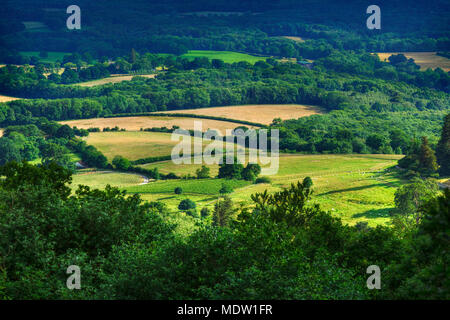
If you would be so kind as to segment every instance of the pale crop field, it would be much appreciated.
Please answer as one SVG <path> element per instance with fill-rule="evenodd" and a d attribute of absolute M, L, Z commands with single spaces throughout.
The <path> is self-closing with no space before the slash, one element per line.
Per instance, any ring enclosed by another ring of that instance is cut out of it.
<path fill-rule="evenodd" d="M 20 98 L 13 97 L 2 95 L 0 95 L 0 103 L 8 102 L 10 101 L 19 100 Z"/>
<path fill-rule="evenodd" d="M 450 72 L 450 59 L 440 56 L 436 55 L 436 52 L 391 52 L 387 53 L 377 53 L 381 61 L 387 61 L 390 56 L 394 54 L 404 54 L 408 58 L 414 59 L 415 63 L 421 67 L 421 70 L 425 70 L 429 68 L 434 69 L 439 67 L 446 72 Z"/>
<path fill-rule="evenodd" d="M 75 85 L 85 87 L 89 87 L 98 86 L 111 83 L 119 83 L 123 81 L 128 81 L 132 80 L 133 77 L 137 76 L 147 78 L 155 78 L 156 74 L 149 74 L 147 75 L 122 75 L 116 76 L 112 75 L 112 76 L 106 78 L 100 79 L 84 82 L 73 84 Z"/>
<path fill-rule="evenodd" d="M 228 129 L 233 129 L 242 125 L 240 124 L 226 121 L 193 118 L 154 116 L 139 116 L 137 117 L 127 117 L 105 118 L 84 119 L 80 120 L 65 121 L 59 122 L 62 124 L 66 124 L 72 127 L 76 126 L 80 129 L 98 128 L 102 129 L 108 127 L 112 128 L 117 126 L 128 131 L 138 131 L 141 129 L 158 127 L 157 128 L 163 127 L 172 128 L 174 125 L 187 130 L 194 130 L 194 122 L 200 122 L 202 126 L 203 131 L 210 129 L 215 129 L 220 130 L 223 134 Z M 253 127 L 251 126 L 245 125 L 248 127 Z"/>
<path fill-rule="evenodd" d="M 76 190 L 79 185 L 86 185 L 94 189 L 104 189 L 108 184 L 115 187 L 124 188 L 132 186 L 138 185 L 144 182 L 144 178 L 138 175 L 134 174 L 122 173 L 103 171 L 93 171 L 91 172 L 81 173 L 73 175 L 72 180 L 71 189 Z"/>
<path fill-rule="evenodd" d="M 115 156 L 119 155 L 131 160 L 135 160 L 143 158 L 170 155 L 174 146 L 179 144 L 181 141 L 172 141 L 171 139 L 172 135 L 170 133 L 148 132 L 96 132 L 90 134 L 87 138 L 87 144 L 95 146 L 100 151 L 111 161 Z M 202 141 L 206 145 L 212 143 L 209 141 Z M 192 142 L 195 142 L 192 137 Z"/>
<path fill-rule="evenodd" d="M 297 36 L 283 36 L 283 38 L 289 39 L 294 41 L 302 43 L 303 42 L 305 42 L 305 39 L 302 38 Z"/>
<path fill-rule="evenodd" d="M 268 125 L 272 123 L 273 119 L 277 118 L 281 118 L 282 120 L 295 119 L 312 115 L 323 114 L 325 111 L 319 107 L 307 105 L 243 105 L 239 106 L 235 106 L 215 107 L 207 108 L 189 109 L 170 111 L 164 113 L 193 114 L 197 115 L 212 116 L 246 121 Z"/>

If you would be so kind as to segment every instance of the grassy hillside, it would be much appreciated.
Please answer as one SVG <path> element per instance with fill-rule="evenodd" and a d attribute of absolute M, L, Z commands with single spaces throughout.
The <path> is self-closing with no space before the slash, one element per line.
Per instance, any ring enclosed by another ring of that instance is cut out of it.
<path fill-rule="evenodd" d="M 100 132 L 98 133 L 91 133 L 87 139 L 87 143 L 94 146 L 98 149 L 111 161 L 116 155 L 120 155 L 129 159 L 130 160 L 135 160 L 147 157 L 153 157 L 157 156 L 170 155 L 173 148 L 178 142 L 176 141 L 171 141 L 171 134 L 166 133 L 148 132 Z"/>
<path fill-rule="evenodd" d="M 268 58 L 263 57 L 259 57 L 241 53 L 228 51 L 221 51 L 199 50 L 191 50 L 182 56 L 186 58 L 191 58 L 193 59 L 197 57 L 205 57 L 209 59 L 218 59 L 222 60 L 226 63 L 232 63 L 244 61 L 248 62 L 252 64 L 256 63 L 258 61 L 264 61 Z"/>
<path fill-rule="evenodd" d="M 396 190 L 403 182 L 387 169 L 395 165 L 400 156 L 396 155 L 281 155 L 280 160 L 280 168 L 278 174 L 270 177 L 272 183 L 254 185 L 243 182 L 229 181 L 224 182 L 232 184 L 235 190 L 231 195 L 232 199 L 239 203 L 249 204 L 250 195 L 256 192 L 262 192 L 267 189 L 271 192 L 277 191 L 308 176 L 313 179 L 315 192 L 314 200 L 325 209 L 342 218 L 344 222 L 351 224 L 361 221 L 366 221 L 371 225 L 384 224 L 390 220 L 389 212 L 394 206 L 394 194 Z M 197 202 L 202 206 L 212 206 L 219 195 L 218 191 L 224 181 L 220 179 L 211 179 L 207 180 L 182 180 L 153 182 L 144 186 L 137 186 L 126 188 L 129 192 L 142 194 L 144 199 L 151 201 L 163 201 L 171 208 L 175 210 L 180 200 L 188 197 Z M 176 165 L 169 161 L 144 165 L 146 169 L 157 168 L 163 173 L 173 172 L 179 175 L 195 175 L 195 171 L 201 165 Z M 178 196 L 172 193 L 176 186 L 182 187 L 185 194 Z M 217 174 L 218 166 L 211 166 L 211 177 Z"/>

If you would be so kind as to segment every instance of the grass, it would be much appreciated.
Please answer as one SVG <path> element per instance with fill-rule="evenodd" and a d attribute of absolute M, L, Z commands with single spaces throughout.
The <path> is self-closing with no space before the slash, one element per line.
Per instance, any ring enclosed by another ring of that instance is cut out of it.
<path fill-rule="evenodd" d="M 23 51 L 19 53 L 23 56 L 30 57 L 34 56 L 38 58 L 39 58 L 40 61 L 48 63 L 53 63 L 57 61 L 63 61 L 64 56 L 69 54 L 71 53 L 65 52 L 55 52 L 49 51 L 48 53 L 48 57 L 46 58 L 40 58 L 39 55 L 40 52 L 36 51 Z"/>
<path fill-rule="evenodd" d="M 164 113 L 191 114 L 221 117 L 231 119 L 235 119 L 264 124 L 271 124 L 274 118 L 281 118 L 282 120 L 295 119 L 316 114 L 321 114 L 325 111 L 318 107 L 306 105 L 288 105 L 249 105 L 233 106 L 217 107 L 167 111 Z"/>
<path fill-rule="evenodd" d="M 92 179 L 94 186 L 102 186 L 108 183 L 117 185 L 131 193 L 140 193 L 145 200 L 162 202 L 175 212 L 181 199 L 190 198 L 196 202 L 199 209 L 206 206 L 212 208 L 219 195 L 219 191 L 223 183 L 230 183 L 235 191 L 229 196 L 239 205 L 252 205 L 250 198 L 252 194 L 266 190 L 273 192 L 279 191 L 293 183 L 303 180 L 307 175 L 313 179 L 315 193 L 313 201 L 321 205 L 323 209 L 342 219 L 344 223 L 353 224 L 359 221 L 367 221 L 370 226 L 389 223 L 390 213 L 394 206 L 394 195 L 396 190 L 403 182 L 389 168 L 396 165 L 399 155 L 294 155 L 282 154 L 280 158 L 279 170 L 276 175 L 270 176 L 271 184 L 251 184 L 245 181 L 227 181 L 219 179 L 185 180 L 171 180 L 150 182 L 146 185 L 140 185 L 135 181 L 122 183 L 122 176 L 117 176 L 117 181 L 107 178 L 103 182 L 99 180 L 102 176 L 81 177 L 87 183 Z M 170 154 L 174 145 L 178 143 L 171 141 L 171 134 L 147 132 L 104 132 L 100 133 L 91 133 L 87 142 L 94 145 L 111 160 L 114 155 L 121 155 L 133 160 L 146 157 Z M 164 174 L 172 172 L 180 176 L 189 174 L 194 175 L 200 164 L 190 164 L 175 165 L 171 160 L 141 166 L 148 169 L 157 168 Z M 212 165 L 210 175 L 217 176 L 218 165 Z M 179 186 L 183 189 L 183 195 L 174 195 L 174 189 Z M 134 177 L 125 176 L 129 179 Z"/>
<path fill-rule="evenodd" d="M 200 169 L 202 165 L 200 164 L 184 164 L 178 165 L 169 160 L 170 161 L 165 161 L 147 164 L 139 166 L 147 169 L 151 169 L 158 168 L 158 171 L 164 174 L 167 174 L 171 172 L 175 173 L 180 176 L 191 174 L 193 177 L 195 174 L 197 169 Z M 210 169 L 210 176 L 217 176 L 219 167 L 218 165 L 207 165 Z"/>
<path fill-rule="evenodd" d="M 94 146 L 99 150 L 111 161 L 116 155 L 120 155 L 130 160 L 134 160 L 151 157 L 170 155 L 174 147 L 180 143 L 179 141 L 171 141 L 171 133 L 147 132 L 142 132 L 103 132 L 91 133 L 87 139 L 87 143 Z M 204 144 L 209 145 L 210 141 L 205 141 Z"/>
<path fill-rule="evenodd" d="M 235 190 L 230 196 L 237 203 L 250 205 L 250 195 L 267 189 L 270 192 L 275 192 L 309 176 L 313 179 L 315 192 L 313 201 L 320 204 L 323 209 L 342 219 L 344 223 L 353 224 L 359 221 L 366 221 L 372 226 L 389 222 L 389 212 L 394 206 L 394 192 L 403 182 L 391 172 L 385 170 L 395 165 L 400 156 L 394 155 L 281 155 L 280 160 L 280 168 L 277 174 L 268 178 L 272 179 L 270 184 L 251 184 L 235 185 Z M 171 209 L 176 210 L 178 203 L 186 196 L 197 202 L 199 207 L 205 206 L 212 207 L 217 196 L 218 189 L 221 185 L 221 180 L 216 179 L 208 180 L 191 180 L 159 181 L 143 186 L 127 188 L 129 191 L 141 193 L 145 200 L 154 201 L 161 201 L 167 204 Z M 176 165 L 169 161 L 144 165 L 145 169 L 157 167 L 162 173 L 174 172 L 179 175 L 194 174 L 199 165 Z M 177 186 L 181 186 L 186 194 L 179 196 L 173 194 L 173 189 Z M 211 166 L 211 177 L 217 174 L 218 166 Z"/>
<path fill-rule="evenodd" d="M 237 180 L 215 179 L 211 178 L 209 179 L 200 179 L 178 180 L 161 180 L 144 185 L 127 188 L 127 191 L 131 193 L 140 193 L 163 194 L 167 194 L 174 195 L 174 189 L 177 187 L 181 187 L 184 194 L 201 195 L 209 195 L 218 196 L 223 183 L 224 184 L 229 185 L 234 189 L 243 187 L 251 183 L 243 180 Z"/>
<path fill-rule="evenodd" d="M 429 68 L 434 69 L 439 67 L 446 72 L 450 72 L 450 59 L 440 56 L 436 55 L 436 52 L 390 52 L 388 53 L 377 53 L 381 61 L 387 60 L 391 55 L 396 54 L 404 54 L 408 58 L 414 59 L 416 64 L 418 64 L 421 68 L 421 70 L 425 70 Z"/>
<path fill-rule="evenodd" d="M 78 187 L 78 185 L 86 185 L 92 188 L 100 189 L 104 189 L 108 185 L 115 186 L 121 188 L 126 188 L 132 186 L 138 185 L 143 182 L 143 178 L 138 175 L 132 174 L 112 172 L 106 172 L 108 171 L 100 172 L 93 171 L 73 175 L 73 179 L 71 187 L 75 191 Z"/>
<path fill-rule="evenodd" d="M 264 57 L 252 56 L 252 55 L 235 52 L 225 51 L 221 51 L 199 50 L 191 50 L 186 54 L 181 56 L 189 59 L 193 59 L 197 57 L 206 57 L 211 60 L 214 59 L 219 59 L 227 63 L 232 63 L 244 61 L 253 64 L 259 61 L 264 61 L 268 58 Z"/>
<path fill-rule="evenodd" d="M 295 41 L 295 42 L 299 42 L 301 43 L 305 42 L 305 39 L 301 37 L 295 36 L 283 36 L 283 38 L 289 39 Z"/>

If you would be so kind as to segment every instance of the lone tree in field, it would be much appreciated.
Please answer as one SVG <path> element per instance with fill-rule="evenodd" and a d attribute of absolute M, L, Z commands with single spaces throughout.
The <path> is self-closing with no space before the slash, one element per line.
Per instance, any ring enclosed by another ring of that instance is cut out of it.
<path fill-rule="evenodd" d="M 437 161 L 440 166 L 439 171 L 440 175 L 445 176 L 450 175 L 450 114 L 447 114 L 444 119 L 444 123 L 440 139 L 437 145 L 436 152 Z"/>
<path fill-rule="evenodd" d="M 175 194 L 179 195 L 183 194 L 181 193 L 183 192 L 181 187 L 176 187 L 174 191 Z"/>

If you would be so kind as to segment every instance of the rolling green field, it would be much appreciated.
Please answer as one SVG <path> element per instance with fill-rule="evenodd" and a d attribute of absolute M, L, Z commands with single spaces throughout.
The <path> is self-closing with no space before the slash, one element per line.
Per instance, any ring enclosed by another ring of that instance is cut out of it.
<path fill-rule="evenodd" d="M 85 184 L 93 187 L 102 188 L 107 184 L 119 187 L 131 193 L 139 193 L 144 200 L 164 202 L 171 210 L 176 211 L 180 201 L 189 198 L 197 203 L 197 208 L 207 207 L 212 208 L 220 195 L 219 191 L 223 183 L 230 185 L 235 190 L 229 195 L 237 205 L 251 205 L 250 196 L 255 193 L 264 191 L 275 192 L 309 176 L 313 179 L 314 187 L 313 202 L 320 204 L 323 209 L 342 219 L 345 223 L 354 224 L 359 221 L 367 221 L 370 226 L 389 223 L 390 219 L 389 211 L 394 207 L 394 195 L 397 188 L 403 183 L 390 168 L 396 165 L 397 160 L 402 156 L 394 155 L 280 155 L 280 168 L 277 174 L 269 177 L 272 183 L 266 184 L 253 184 L 249 182 L 219 179 L 190 179 L 155 181 L 141 186 L 142 178 L 133 175 L 116 173 L 94 173 L 74 176 L 74 184 Z M 169 161 L 143 165 L 146 169 L 157 168 L 163 173 L 172 172 L 181 176 L 189 174 L 194 175 L 200 165 L 176 165 Z M 209 166 L 211 170 L 211 177 L 217 176 L 218 165 Z M 179 186 L 183 189 L 183 194 L 179 195 L 174 194 L 174 189 Z"/>
<path fill-rule="evenodd" d="M 396 189 L 403 183 L 390 168 L 396 165 L 399 155 L 297 155 L 281 154 L 278 174 L 270 176 L 271 184 L 254 184 L 244 181 L 228 181 L 220 179 L 212 179 L 218 174 L 218 165 L 209 165 L 211 179 L 198 180 L 190 179 L 155 181 L 142 186 L 140 177 L 120 174 L 112 175 L 99 174 L 74 177 L 74 182 L 102 188 L 108 183 L 126 190 L 130 193 L 139 193 L 145 201 L 162 201 L 175 212 L 180 201 L 189 198 L 196 202 L 198 210 L 205 206 L 211 208 L 217 200 L 222 183 L 230 184 L 235 191 L 229 196 L 239 205 L 251 205 L 250 196 L 255 193 L 265 191 L 274 192 L 302 180 L 307 176 L 311 177 L 314 183 L 314 193 L 313 201 L 321 205 L 323 209 L 331 212 L 348 224 L 354 224 L 359 221 L 367 221 L 371 226 L 388 223 L 390 219 L 390 211 L 394 206 L 394 196 Z M 116 155 L 121 155 L 131 160 L 160 155 L 169 155 L 177 142 L 171 140 L 171 134 L 150 132 L 101 132 L 90 134 L 87 142 L 95 146 L 111 160 Z M 162 161 L 141 166 L 147 169 L 157 168 L 160 172 L 166 174 L 172 172 L 180 176 L 195 175 L 196 170 L 202 165 L 194 164 L 175 165 L 172 161 Z M 183 195 L 174 195 L 174 189 L 179 186 L 183 189 Z M 208 140 L 203 144 L 210 144 Z"/>
<path fill-rule="evenodd" d="M 78 185 L 86 185 L 92 188 L 104 189 L 108 184 L 114 186 L 121 188 L 126 188 L 130 186 L 140 185 L 144 180 L 141 176 L 133 174 L 122 173 L 103 171 L 93 171 L 91 172 L 84 172 L 73 175 L 71 187 L 74 190 L 78 189 Z"/>
<path fill-rule="evenodd" d="M 222 60 L 226 63 L 232 63 L 244 61 L 248 62 L 252 64 L 256 63 L 258 61 L 264 61 L 268 58 L 263 57 L 253 56 L 252 55 L 235 52 L 225 51 L 220 51 L 198 50 L 191 50 L 186 54 L 181 56 L 187 58 L 206 57 L 209 59 L 218 59 Z"/>
<path fill-rule="evenodd" d="M 278 174 L 270 177 L 271 184 L 251 184 L 235 185 L 231 197 L 236 203 L 250 204 L 250 195 L 259 192 L 266 190 L 273 192 L 277 191 L 309 176 L 313 179 L 315 192 L 313 201 L 319 203 L 323 209 L 331 211 L 334 215 L 340 217 L 345 223 L 353 224 L 359 221 L 366 221 L 371 225 L 383 224 L 389 221 L 389 212 L 394 206 L 394 192 L 403 183 L 395 174 L 387 169 L 395 165 L 400 156 L 396 155 L 281 155 L 280 160 L 280 168 Z M 212 206 L 220 188 L 222 181 L 218 180 L 190 180 L 160 181 L 141 186 L 127 188 L 127 191 L 141 193 L 145 200 L 165 202 L 170 208 L 175 209 L 179 202 L 187 195 L 201 206 Z M 142 166 L 148 169 L 157 167 L 163 173 L 173 172 L 180 175 L 193 174 L 201 165 L 176 165 L 169 161 L 165 161 Z M 172 192 L 176 186 L 181 186 L 186 194 L 178 196 Z M 212 176 L 217 175 L 218 166 L 210 166 Z"/>
<path fill-rule="evenodd" d="M 43 62 L 52 63 L 58 61 L 58 60 L 62 62 L 64 56 L 70 54 L 66 52 L 48 52 L 48 57 L 46 58 L 40 58 L 39 56 L 39 52 L 35 51 L 23 51 L 19 53 L 23 56 L 31 57 L 33 56 L 38 58 Z"/>

